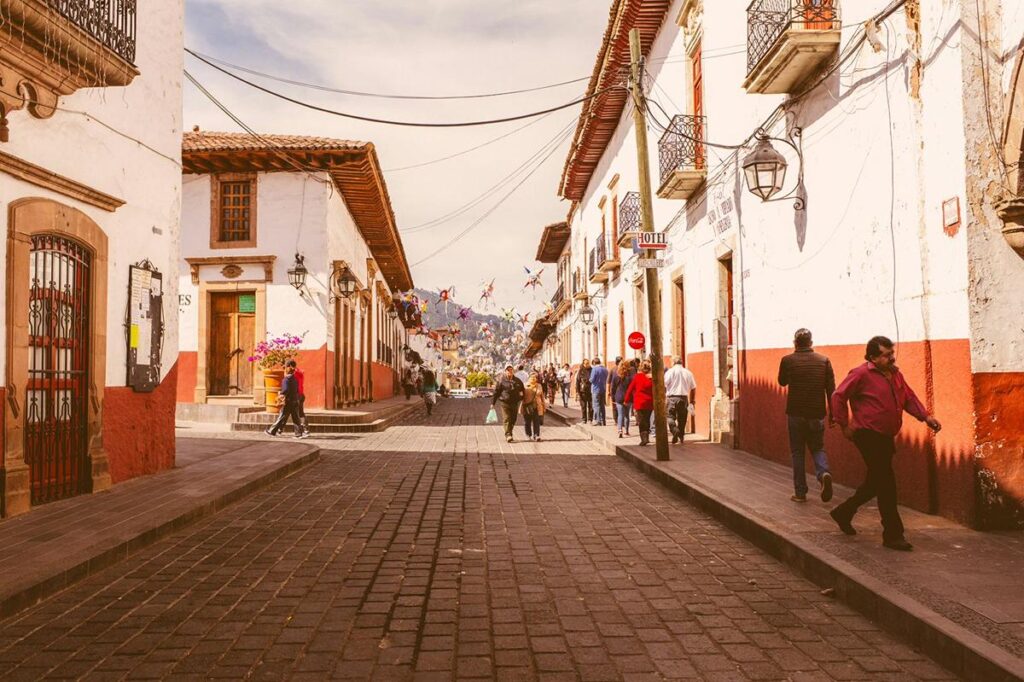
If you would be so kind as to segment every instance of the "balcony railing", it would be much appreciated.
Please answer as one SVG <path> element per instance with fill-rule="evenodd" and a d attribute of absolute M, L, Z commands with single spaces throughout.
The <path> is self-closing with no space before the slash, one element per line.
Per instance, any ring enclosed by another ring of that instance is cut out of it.
<path fill-rule="evenodd" d="M 793 29 L 816 30 L 831 30 L 840 27 L 840 18 L 839 0 L 754 0 L 748 8 L 747 69 L 748 77 L 756 70 L 763 60 L 777 45 L 788 30 Z"/>
<path fill-rule="evenodd" d="M 134 65 L 136 56 L 136 22 L 137 0 L 45 0 L 47 5 L 88 33 L 99 42 L 129 63 Z"/>
<path fill-rule="evenodd" d="M 680 170 L 704 170 L 706 165 L 706 151 L 704 143 L 706 131 L 706 116 L 675 115 L 659 142 L 660 180 L 663 184 L 673 172 Z"/>
<path fill-rule="evenodd" d="M 565 286 L 563 282 L 559 282 L 555 292 L 552 297 L 550 303 L 551 307 L 556 310 L 565 299 Z"/>
<path fill-rule="evenodd" d="M 608 280 L 608 275 L 601 266 L 608 260 L 605 239 L 601 238 L 590 251 L 588 262 L 589 266 L 588 270 L 590 282 L 604 282 Z"/>
<path fill-rule="evenodd" d="M 625 194 L 619 206 L 618 228 L 619 232 L 619 247 L 628 249 L 636 235 L 641 229 L 641 205 L 639 192 L 632 191 Z"/>

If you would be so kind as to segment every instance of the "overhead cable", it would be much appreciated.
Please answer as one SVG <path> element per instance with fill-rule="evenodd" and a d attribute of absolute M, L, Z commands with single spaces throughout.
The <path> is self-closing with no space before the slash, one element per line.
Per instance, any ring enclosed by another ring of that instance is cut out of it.
<path fill-rule="evenodd" d="M 351 119 L 396 126 L 435 128 L 452 128 L 490 125 L 532 118 L 581 104 L 602 94 L 606 91 L 620 86 L 614 85 L 566 103 L 537 111 L 494 119 L 456 122 L 421 122 L 392 120 L 359 115 L 319 106 L 277 92 L 246 79 L 202 57 L 186 48 L 187 52 L 212 68 L 248 86 L 277 98 L 311 110 Z"/>

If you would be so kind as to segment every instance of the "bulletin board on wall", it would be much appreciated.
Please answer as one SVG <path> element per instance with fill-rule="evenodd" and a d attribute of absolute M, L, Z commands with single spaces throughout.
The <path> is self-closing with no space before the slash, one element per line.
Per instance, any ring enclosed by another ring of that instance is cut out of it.
<path fill-rule="evenodd" d="M 129 267 L 129 282 L 127 318 L 125 322 L 127 347 L 127 384 L 137 392 L 152 392 L 159 384 L 164 331 L 163 312 L 163 292 L 162 275 L 147 259 Z"/>

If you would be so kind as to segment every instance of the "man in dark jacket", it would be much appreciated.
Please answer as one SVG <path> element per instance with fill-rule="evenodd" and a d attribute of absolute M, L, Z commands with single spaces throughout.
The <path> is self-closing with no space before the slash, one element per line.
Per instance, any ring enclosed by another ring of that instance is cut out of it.
<path fill-rule="evenodd" d="M 281 410 L 278 418 L 272 426 L 266 430 L 267 435 L 276 436 L 284 427 L 290 417 L 293 421 L 296 439 L 302 437 L 303 428 L 299 415 L 299 399 L 298 382 L 295 376 L 295 367 L 290 366 L 285 368 L 285 374 L 277 400 L 282 404 Z"/>
<path fill-rule="evenodd" d="M 794 335 L 795 352 L 783 357 L 780 364 L 778 381 L 781 386 L 788 387 L 786 411 L 795 491 L 791 499 L 796 502 L 805 502 L 808 489 L 805 468 L 805 449 L 811 452 L 815 467 L 816 476 L 821 486 L 821 498 L 825 503 L 832 499 L 833 491 L 832 480 L 824 447 L 824 438 L 826 407 L 835 389 L 835 379 L 830 360 L 824 355 L 814 352 L 811 332 L 801 327 Z"/>
<path fill-rule="evenodd" d="M 492 407 L 500 402 L 502 406 L 504 430 L 507 442 L 513 442 L 513 429 L 516 424 L 519 408 L 524 396 L 525 387 L 522 381 L 516 376 L 512 365 L 508 365 L 505 369 L 504 375 L 497 381 L 492 402 Z"/>

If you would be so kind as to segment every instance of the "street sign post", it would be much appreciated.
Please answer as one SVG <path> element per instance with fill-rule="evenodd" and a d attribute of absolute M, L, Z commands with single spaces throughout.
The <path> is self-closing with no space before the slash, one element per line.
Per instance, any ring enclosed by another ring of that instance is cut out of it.
<path fill-rule="evenodd" d="M 638 247 L 642 249 L 662 250 L 668 248 L 668 241 L 666 233 L 650 232 L 640 232 L 637 237 Z"/>
<path fill-rule="evenodd" d="M 646 344 L 646 338 L 641 332 L 632 332 L 628 337 L 627 341 L 630 348 L 636 350 L 642 350 Z"/>

